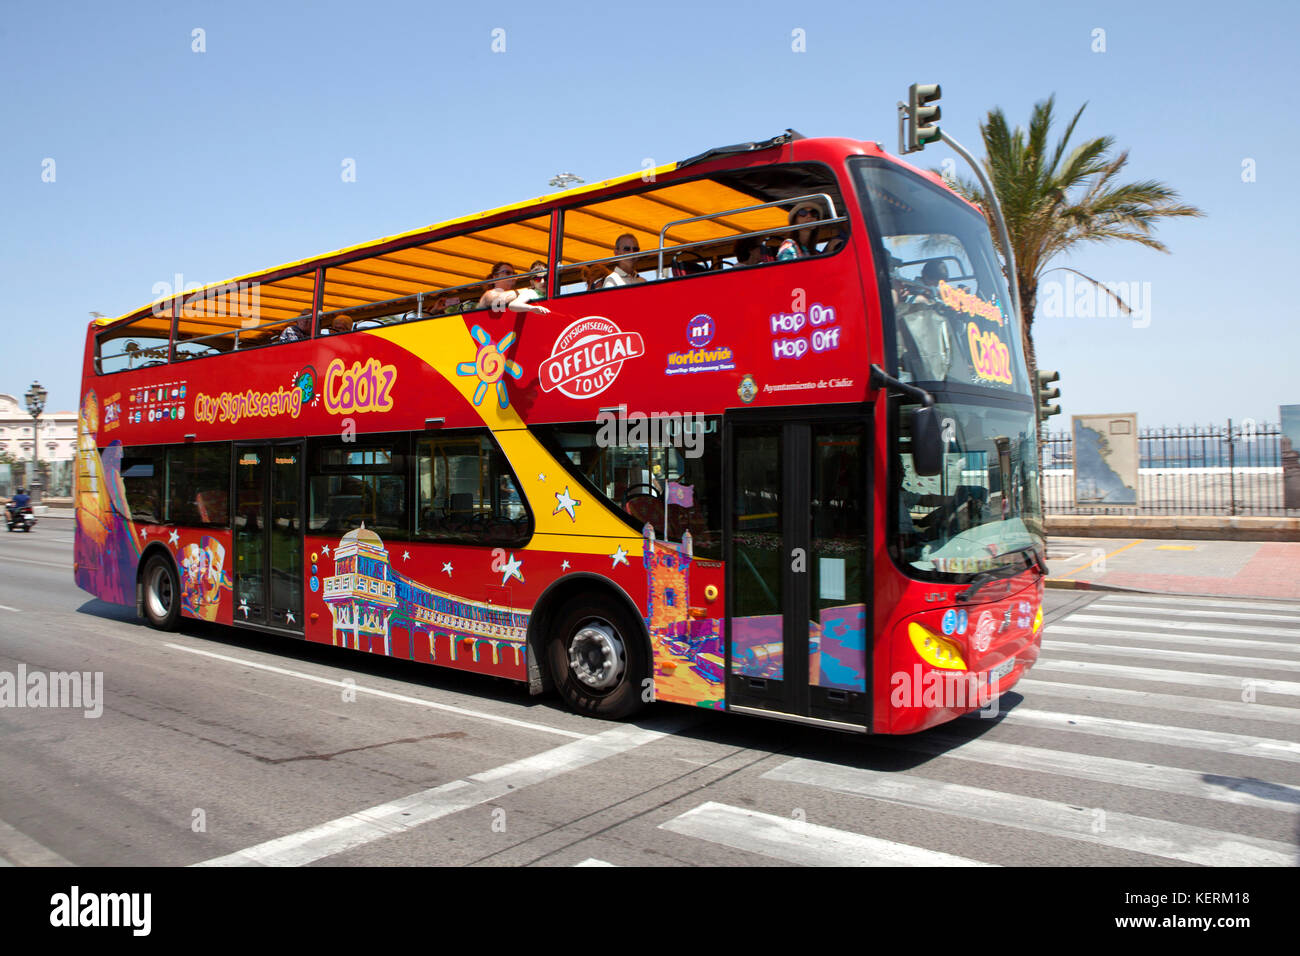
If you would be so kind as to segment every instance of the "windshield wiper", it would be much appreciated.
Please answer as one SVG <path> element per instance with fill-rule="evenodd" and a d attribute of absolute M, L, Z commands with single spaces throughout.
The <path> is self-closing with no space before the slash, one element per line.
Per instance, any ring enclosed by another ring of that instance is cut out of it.
<path fill-rule="evenodd" d="M 965 590 L 957 594 L 955 599 L 959 602 L 969 602 L 983 586 L 996 580 L 1013 577 L 1028 568 L 1037 568 L 1044 577 L 1047 573 L 1047 567 L 1035 546 L 1013 552 L 1025 559 L 1026 565 L 1022 567 L 1010 564 L 977 574 Z"/>

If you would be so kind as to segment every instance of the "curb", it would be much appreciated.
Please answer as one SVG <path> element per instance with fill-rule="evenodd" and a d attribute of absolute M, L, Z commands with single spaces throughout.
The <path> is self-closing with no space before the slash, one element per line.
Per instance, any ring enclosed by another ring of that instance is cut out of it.
<path fill-rule="evenodd" d="M 1160 596 L 1209 598 L 1240 601 L 1278 601 L 1295 603 L 1300 609 L 1300 599 L 1259 595 L 1207 593 L 1200 591 L 1191 591 L 1187 592 L 1164 590 L 1157 590 L 1101 584 L 1094 582 L 1047 578 L 1044 586 L 1049 589 L 1144 594 Z"/>
<path fill-rule="evenodd" d="M 1173 592 L 1155 591 L 1148 589 L 1101 584 L 1084 580 L 1071 580 L 1056 578 L 1047 578 L 1044 584 L 1045 588 L 1064 590 L 1086 590 L 1144 594 L 1164 594 Z"/>
<path fill-rule="evenodd" d="M 1160 516 L 1140 515 L 1086 515 L 1046 514 L 1045 529 L 1048 536 L 1073 537 L 1134 537 L 1158 539 L 1260 541 L 1300 541 L 1300 517 L 1177 515 Z"/>

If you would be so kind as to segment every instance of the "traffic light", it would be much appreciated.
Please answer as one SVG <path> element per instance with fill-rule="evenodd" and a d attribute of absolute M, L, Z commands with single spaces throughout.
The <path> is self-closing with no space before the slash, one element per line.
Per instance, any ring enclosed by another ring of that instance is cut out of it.
<path fill-rule="evenodd" d="M 927 105 L 939 100 L 941 93 L 940 84 L 912 84 L 909 88 L 907 112 L 908 126 L 908 152 L 920 151 L 927 144 L 938 139 L 940 135 L 940 129 L 936 122 L 942 117 L 939 105 Z"/>
<path fill-rule="evenodd" d="M 1038 388 L 1038 416 L 1040 421 L 1061 413 L 1060 406 L 1050 404 L 1051 400 L 1059 398 L 1061 393 L 1059 388 L 1047 388 L 1050 383 L 1059 381 L 1059 372 L 1039 370 L 1037 374 Z"/>

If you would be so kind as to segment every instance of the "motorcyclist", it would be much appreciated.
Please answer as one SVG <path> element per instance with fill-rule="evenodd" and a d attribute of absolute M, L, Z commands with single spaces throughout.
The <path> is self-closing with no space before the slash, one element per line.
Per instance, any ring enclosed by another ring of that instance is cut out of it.
<path fill-rule="evenodd" d="M 11 521 L 26 508 L 30 505 L 30 496 L 26 493 L 24 488 L 19 488 L 8 504 L 9 518 Z"/>

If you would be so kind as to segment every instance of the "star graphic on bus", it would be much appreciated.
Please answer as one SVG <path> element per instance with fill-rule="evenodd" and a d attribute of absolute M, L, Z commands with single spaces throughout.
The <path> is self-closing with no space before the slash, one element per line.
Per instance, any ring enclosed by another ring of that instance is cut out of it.
<path fill-rule="evenodd" d="M 239 610 L 242 611 L 246 619 L 247 619 L 250 610 L 247 597 L 242 597 Z"/>
<path fill-rule="evenodd" d="M 179 541 L 179 534 L 178 530 L 174 529 L 169 533 L 169 545 L 178 545 Z"/>
<path fill-rule="evenodd" d="M 327 544 L 321 547 L 321 553 L 327 556 L 329 555 L 331 550 L 329 545 Z"/>
<path fill-rule="evenodd" d="M 568 514 L 571 520 L 576 522 L 575 507 L 580 505 L 581 501 L 570 497 L 569 486 L 566 486 L 563 493 L 558 492 L 554 493 L 557 500 L 557 505 L 552 515 L 558 514 L 562 511 Z"/>
<path fill-rule="evenodd" d="M 292 610 L 286 610 L 285 614 L 286 622 L 291 624 L 296 623 L 296 619 Z"/>
<path fill-rule="evenodd" d="M 442 566 L 442 571 L 450 577 L 452 576 L 453 566 L 451 562 L 445 562 Z"/>
<path fill-rule="evenodd" d="M 620 563 L 630 566 L 627 557 L 627 553 L 620 544 L 610 556 L 613 562 L 611 568 L 615 567 Z"/>
<path fill-rule="evenodd" d="M 462 362 L 457 365 L 457 374 L 461 376 L 476 376 L 480 379 L 472 400 L 475 406 L 480 405 L 490 386 L 495 385 L 500 409 L 509 408 L 509 398 L 503 377 L 507 374 L 516 379 L 522 376 L 522 367 L 517 363 L 505 357 L 504 352 L 514 344 L 517 335 L 512 331 L 506 334 L 498 343 L 494 343 L 489 335 L 481 326 L 475 325 L 471 330 L 471 335 L 480 346 L 474 362 Z"/>
<path fill-rule="evenodd" d="M 514 577 L 518 579 L 521 583 L 524 583 L 524 578 L 521 572 L 522 561 L 515 558 L 514 554 L 511 553 L 508 562 L 503 563 L 500 568 L 503 575 L 501 584 L 504 585 L 509 578 Z"/>
<path fill-rule="evenodd" d="M 570 567 L 570 562 L 566 559 L 562 561 L 561 568 L 562 571 L 567 571 Z"/>

